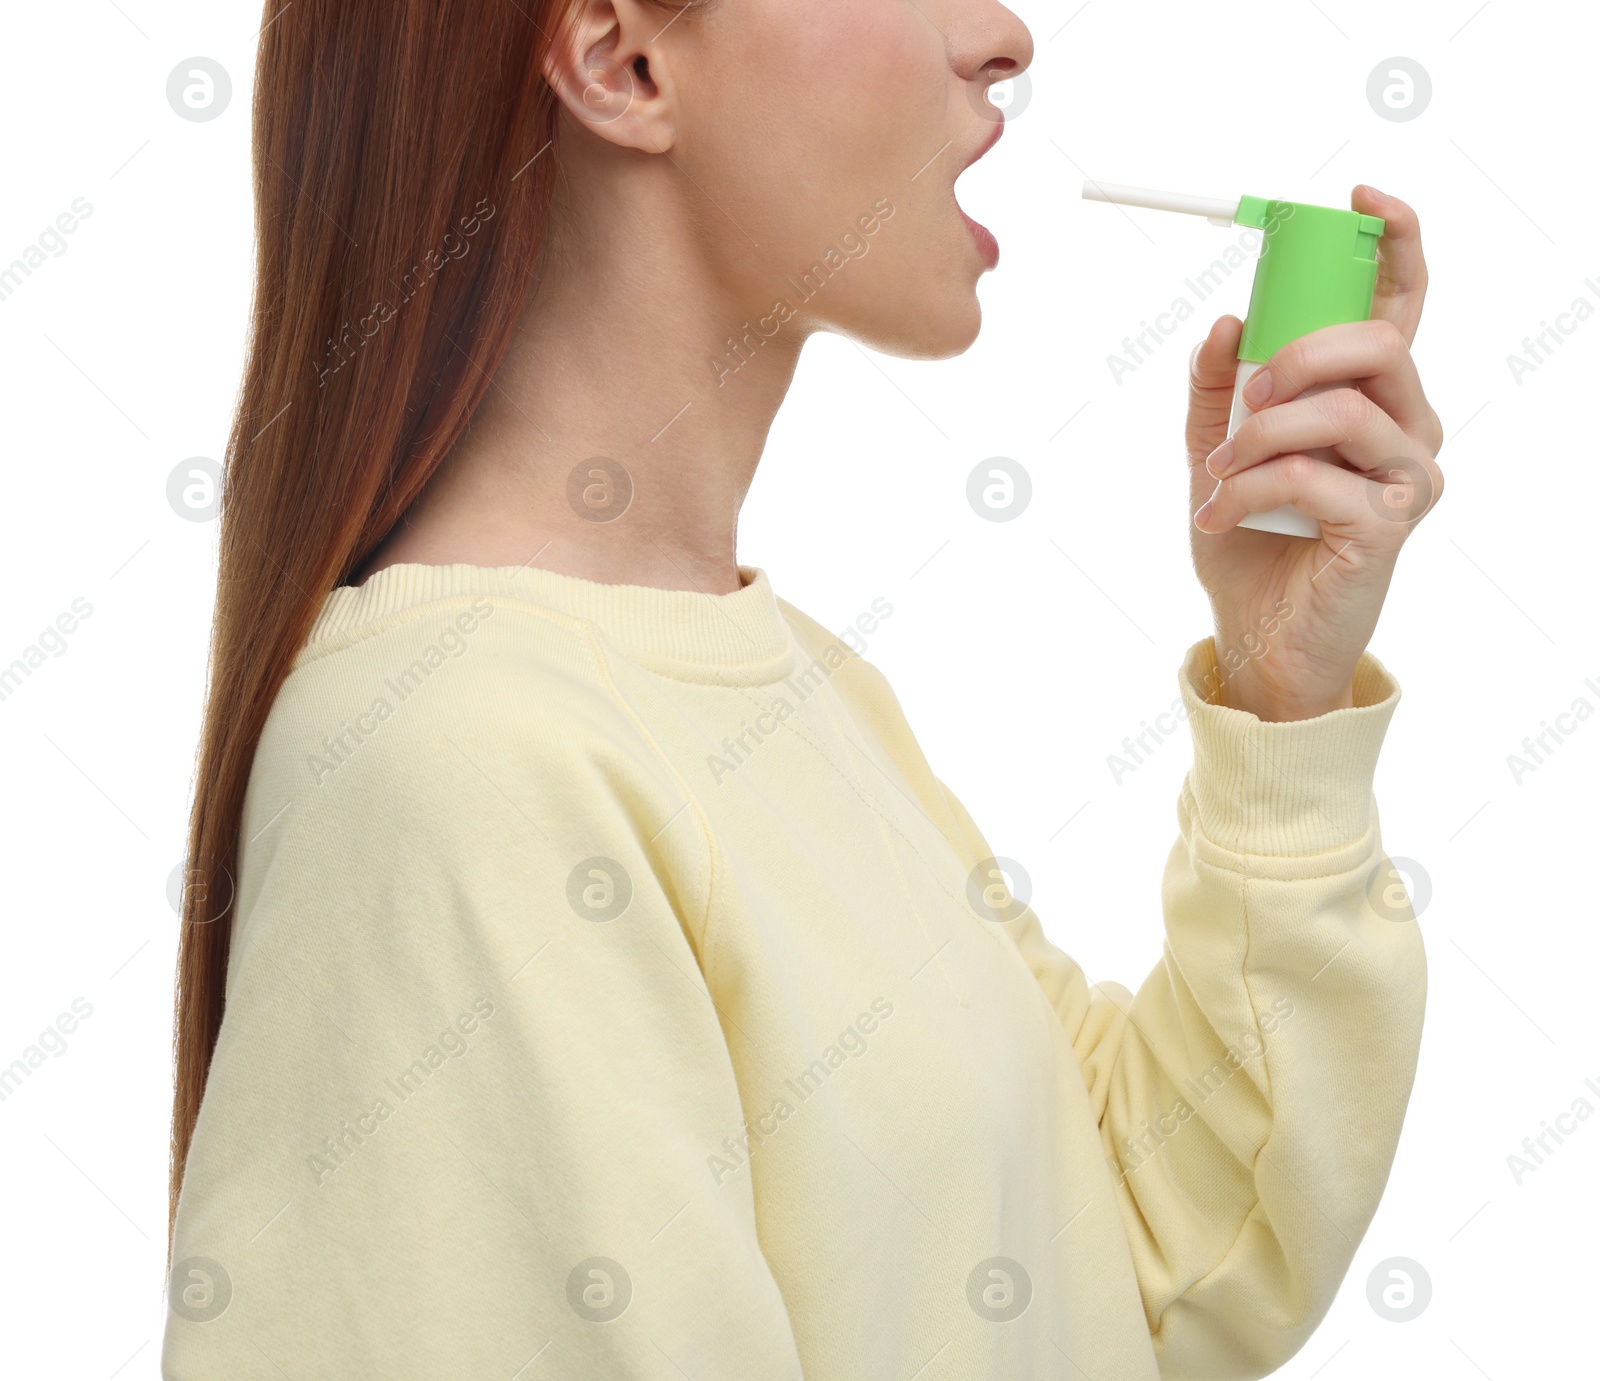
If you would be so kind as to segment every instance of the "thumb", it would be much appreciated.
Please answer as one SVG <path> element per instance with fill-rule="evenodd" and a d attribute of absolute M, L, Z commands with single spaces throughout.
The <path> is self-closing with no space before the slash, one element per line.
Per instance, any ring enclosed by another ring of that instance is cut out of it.
<path fill-rule="evenodd" d="M 1191 355 L 1189 377 L 1189 401 L 1186 428 L 1186 445 L 1191 468 L 1202 468 L 1206 458 L 1224 439 L 1231 410 L 1238 364 L 1237 356 L 1243 325 L 1241 319 L 1225 314 L 1215 322 L 1208 334 Z"/>

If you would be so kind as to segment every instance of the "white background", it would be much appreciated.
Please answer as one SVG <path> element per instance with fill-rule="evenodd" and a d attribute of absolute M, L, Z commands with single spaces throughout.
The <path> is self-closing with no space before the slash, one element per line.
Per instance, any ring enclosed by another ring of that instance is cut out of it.
<path fill-rule="evenodd" d="M 743 515 L 739 557 L 768 570 L 780 594 L 837 630 L 885 596 L 895 607 L 866 650 L 892 681 L 934 767 L 963 798 L 998 853 L 1024 861 L 1049 932 L 1091 975 L 1136 985 L 1160 953 L 1159 884 L 1190 749 L 1183 730 L 1118 785 L 1106 758 L 1175 698 L 1181 654 L 1211 626 L 1190 566 L 1181 432 L 1187 355 L 1215 315 L 1245 312 L 1249 273 L 1240 273 L 1120 384 L 1106 361 L 1241 232 L 1080 200 L 1081 179 L 1340 204 L 1365 180 L 1419 208 L 1433 283 L 1415 353 L 1446 432 L 1447 497 L 1410 540 L 1372 647 L 1404 687 L 1377 776 L 1385 848 L 1427 878 L 1428 1021 L 1413 1104 L 1386 1197 L 1326 1323 L 1280 1376 L 1338 1381 L 1431 1376 L 1517 1381 L 1589 1367 L 1600 1119 L 1587 1121 L 1517 1185 L 1506 1158 L 1581 1097 L 1600 1110 L 1595 873 L 1597 723 L 1590 719 L 1519 785 L 1507 756 L 1580 697 L 1600 707 L 1600 643 L 1593 614 L 1594 394 L 1600 320 L 1586 322 L 1518 383 L 1507 358 L 1581 296 L 1600 306 L 1593 153 L 1600 30 L 1593 6 L 1353 1 L 1021 4 L 1037 44 L 1031 95 L 999 148 L 961 180 L 962 204 L 1000 236 L 1003 263 L 982 285 L 985 331 L 966 356 L 932 365 L 873 356 L 836 337 L 812 341 Z M 258 7 L 247 3 L 82 2 L 7 7 L 0 101 L 7 151 L 0 266 L 18 256 L 79 196 L 94 210 L 0 307 L 6 489 L 0 664 L 9 663 L 80 596 L 94 612 L 0 708 L 9 936 L 0 973 L 0 1063 L 9 1063 L 78 997 L 94 1012 L 0 1109 L 5 1254 L 0 1372 L 57 1378 L 156 1377 L 160 1344 L 174 915 L 167 888 L 183 847 L 215 574 L 215 526 L 180 519 L 166 501 L 167 474 L 187 456 L 221 456 L 240 372 L 251 263 L 248 106 Z M 197 53 L 220 61 L 235 81 L 231 108 L 208 124 L 181 121 L 166 104 L 167 74 Z M 1008 524 L 980 520 L 964 497 L 972 467 L 997 454 L 1022 462 L 1035 485 L 1031 507 Z M 1379 118 L 1365 96 L 1369 72 L 1397 54 L 1422 64 L 1434 84 L 1430 106 L 1406 123 Z M 1396 1255 L 1421 1263 L 1434 1295 L 1419 1319 L 1397 1325 L 1368 1304 L 1368 1273 Z"/>

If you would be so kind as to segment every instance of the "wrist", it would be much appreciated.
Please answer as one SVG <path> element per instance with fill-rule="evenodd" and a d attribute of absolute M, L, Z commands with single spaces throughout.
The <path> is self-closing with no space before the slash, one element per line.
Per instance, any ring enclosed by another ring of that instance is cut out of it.
<path fill-rule="evenodd" d="M 1252 714 L 1264 722 L 1289 722 L 1310 719 L 1340 709 L 1353 707 L 1355 702 L 1353 676 L 1340 691 L 1309 694 L 1293 694 L 1267 685 L 1257 673 L 1254 663 L 1246 663 L 1232 672 L 1219 668 L 1220 683 L 1216 703 Z"/>
<path fill-rule="evenodd" d="M 1209 636 L 1191 645 L 1180 676 L 1194 748 L 1194 761 L 1186 781 L 1197 834 L 1227 852 L 1257 856 L 1304 858 L 1350 848 L 1363 859 L 1370 844 L 1359 845 L 1376 823 L 1370 808 L 1371 783 L 1379 749 L 1400 694 L 1397 682 L 1377 659 L 1365 651 L 1353 670 L 1354 709 L 1295 722 L 1266 723 L 1227 707 L 1217 694 L 1215 645 Z M 1325 858 L 1318 863 L 1336 871 L 1340 866 Z M 1301 703 L 1307 713 L 1317 706 Z"/>

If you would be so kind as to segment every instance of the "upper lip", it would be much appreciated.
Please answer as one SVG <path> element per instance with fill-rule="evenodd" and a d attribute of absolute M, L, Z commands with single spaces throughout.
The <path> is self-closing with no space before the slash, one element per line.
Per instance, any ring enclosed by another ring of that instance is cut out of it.
<path fill-rule="evenodd" d="M 963 166 L 963 170 L 973 164 L 991 149 L 1003 135 L 1005 128 L 1005 122 L 1003 119 L 996 121 L 991 133 Z"/>

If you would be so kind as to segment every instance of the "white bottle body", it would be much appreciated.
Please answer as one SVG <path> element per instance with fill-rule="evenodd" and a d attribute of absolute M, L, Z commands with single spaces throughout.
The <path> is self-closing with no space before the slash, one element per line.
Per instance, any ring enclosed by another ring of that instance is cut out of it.
<path fill-rule="evenodd" d="M 1292 504 L 1286 504 L 1268 512 L 1248 515 L 1240 521 L 1239 526 L 1288 535 L 1321 538 L 1320 523 Z M 1238 428 L 1254 412 L 1243 399 L 1244 388 L 1263 364 L 1258 362 L 1239 360 L 1235 387 L 1227 434 L 1230 438 Z M 1341 466 L 1338 456 L 1329 447 L 1309 449 L 1304 453 Z M 1305 389 L 1299 396 L 1308 397 L 1344 386 L 1340 384 L 1315 384 Z"/>

